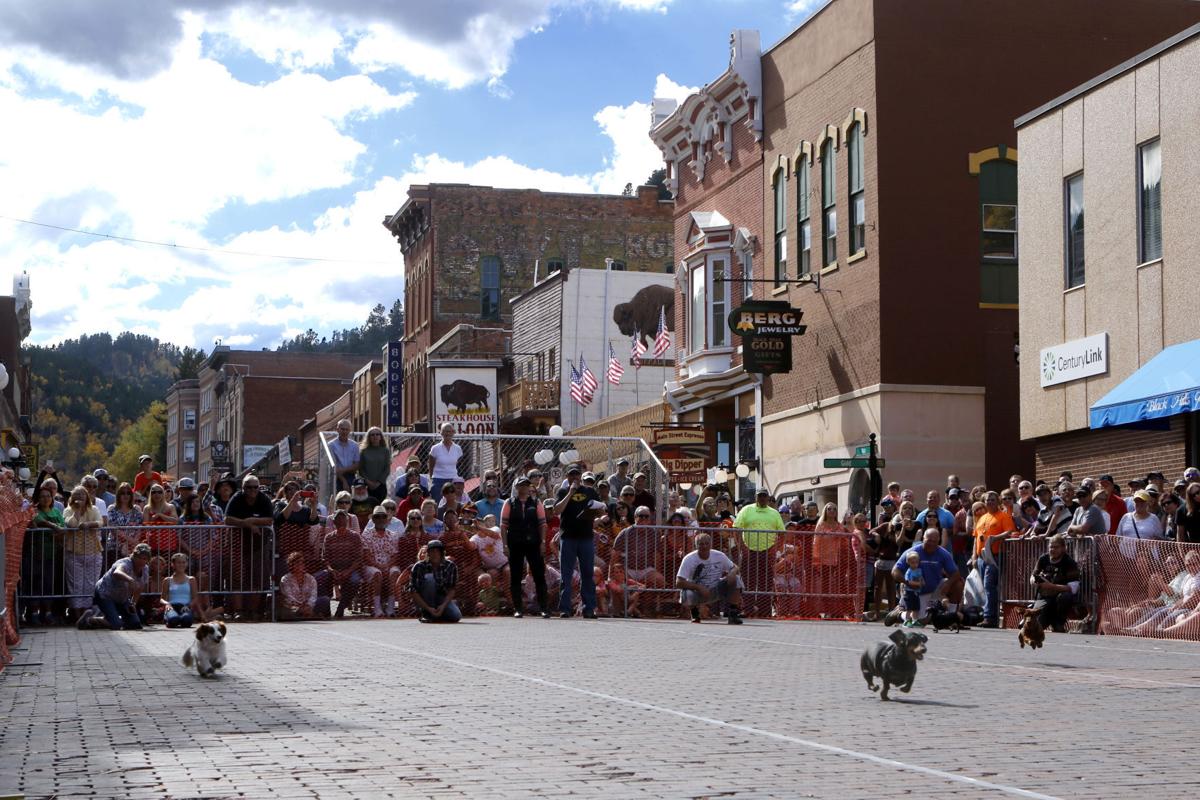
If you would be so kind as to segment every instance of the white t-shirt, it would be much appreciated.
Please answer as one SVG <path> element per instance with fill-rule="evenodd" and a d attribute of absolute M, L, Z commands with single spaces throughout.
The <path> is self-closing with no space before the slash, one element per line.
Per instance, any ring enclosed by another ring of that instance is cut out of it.
<path fill-rule="evenodd" d="M 501 569 L 507 562 L 503 549 L 503 544 L 500 538 L 476 533 L 469 540 L 476 545 L 484 566 L 488 569 Z"/>
<path fill-rule="evenodd" d="M 380 535 L 373 523 L 361 536 L 364 547 L 371 552 L 374 562 L 385 569 L 393 565 L 395 560 L 401 535 L 385 528 L 386 534 Z"/>
<path fill-rule="evenodd" d="M 94 506 L 97 510 L 102 518 L 106 521 L 108 516 L 107 511 L 107 504 L 103 499 L 98 496 L 93 499 Z"/>
<path fill-rule="evenodd" d="M 453 479 L 458 477 L 457 466 L 458 461 L 463 457 L 463 450 L 459 444 L 453 442 L 448 449 L 443 442 L 439 442 L 430 449 L 430 457 L 434 462 L 434 468 L 432 472 L 432 479 Z"/>
<path fill-rule="evenodd" d="M 689 581 L 708 587 L 715 586 L 735 565 L 724 552 L 712 549 L 707 559 L 701 559 L 697 550 L 690 552 L 681 561 L 677 576 Z"/>
<path fill-rule="evenodd" d="M 1162 522 L 1152 514 L 1141 520 L 1136 519 L 1134 512 L 1122 516 L 1118 524 L 1116 535 L 1126 537 L 1141 539 L 1164 539 L 1164 532 Z"/>

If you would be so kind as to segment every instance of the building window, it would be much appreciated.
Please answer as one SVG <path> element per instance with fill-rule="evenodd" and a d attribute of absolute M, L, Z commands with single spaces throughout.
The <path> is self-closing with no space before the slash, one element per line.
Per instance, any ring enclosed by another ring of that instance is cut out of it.
<path fill-rule="evenodd" d="M 614 259 L 611 266 L 611 271 L 626 271 L 627 267 L 626 262 L 622 260 L 618 260 Z"/>
<path fill-rule="evenodd" d="M 1139 262 L 1144 263 L 1162 258 L 1161 176 L 1161 152 L 1159 139 L 1142 145 L 1139 149 Z"/>
<path fill-rule="evenodd" d="M 803 277 L 811 273 L 811 229 L 809 191 L 809 170 L 807 158 L 803 155 L 797 160 L 798 168 L 796 173 L 797 185 L 798 255 L 798 277 Z"/>
<path fill-rule="evenodd" d="M 174 434 L 177 429 L 177 416 L 175 412 L 171 412 L 168 417 L 168 423 L 167 430 L 168 434 Z"/>
<path fill-rule="evenodd" d="M 980 301 L 987 305 L 1015 306 L 1018 302 L 1017 163 L 1013 149 L 1002 146 L 983 151 L 972 164 L 972 173 L 978 177 L 980 226 Z"/>
<path fill-rule="evenodd" d="M 186 440 L 183 444 L 183 462 L 189 464 L 195 463 L 196 457 L 196 442 L 193 440 Z"/>
<path fill-rule="evenodd" d="M 786 210 L 786 176 L 783 170 L 777 170 L 774 176 L 774 277 L 777 286 L 787 280 L 787 274 L 786 261 L 787 257 Z"/>
<path fill-rule="evenodd" d="M 548 259 L 546 263 L 546 275 L 548 276 L 562 271 L 563 267 L 563 263 L 562 259 Z"/>
<path fill-rule="evenodd" d="M 862 124 L 856 123 L 850 127 L 847 137 L 847 156 L 849 179 L 850 246 L 849 251 L 851 255 L 865 250 L 865 199 L 863 165 L 863 145 Z"/>
<path fill-rule="evenodd" d="M 495 256 L 485 256 L 482 260 L 480 274 L 481 318 L 485 320 L 496 321 L 500 319 L 500 259 Z"/>
<path fill-rule="evenodd" d="M 185 431 L 190 430 L 195 430 L 197 417 L 195 409 L 185 409 L 183 416 L 183 428 Z"/>
<path fill-rule="evenodd" d="M 983 258 L 987 259 L 1013 261 L 1017 259 L 1017 206 L 1013 204 L 982 203 L 982 230 Z"/>
<path fill-rule="evenodd" d="M 548 380 L 554 380 L 556 377 L 557 362 L 556 355 L 556 348 L 552 345 L 549 349 L 547 370 L 548 376 Z"/>
<path fill-rule="evenodd" d="M 167 447 L 166 454 L 166 467 L 170 469 L 174 468 L 176 458 L 175 447 Z"/>
<path fill-rule="evenodd" d="M 676 269 L 673 261 L 664 262 L 664 274 L 674 274 Z"/>
<path fill-rule="evenodd" d="M 1085 281 L 1085 246 L 1083 175 L 1079 174 L 1066 179 L 1066 229 L 1065 233 L 1066 247 L 1066 287 L 1071 288 L 1082 285 Z"/>
<path fill-rule="evenodd" d="M 820 154 L 822 179 L 823 239 L 823 266 L 835 265 L 837 258 L 837 221 L 836 198 L 836 162 L 834 156 L 834 145 L 832 139 L 828 139 L 821 145 Z"/>
<path fill-rule="evenodd" d="M 688 322 L 688 352 L 697 354 L 709 347 L 725 347 L 727 342 L 726 319 L 728 311 L 728 255 L 709 255 L 705 262 L 694 266 L 690 271 Z"/>

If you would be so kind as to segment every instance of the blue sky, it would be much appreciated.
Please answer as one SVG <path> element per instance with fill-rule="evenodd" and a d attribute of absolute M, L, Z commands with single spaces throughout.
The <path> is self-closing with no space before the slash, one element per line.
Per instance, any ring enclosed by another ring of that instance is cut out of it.
<path fill-rule="evenodd" d="M 183 0 L 173 3 L 95 0 L 67 14 L 59 4 L 14 0 L 0 7 L 0 118 L 24 123 L 0 128 L 0 259 L 14 272 L 30 272 L 34 306 L 33 342 L 44 343 L 93 332 L 132 330 L 207 349 L 217 337 L 234 346 L 267 347 L 311 327 L 322 333 L 361 323 L 373 302 L 389 304 L 402 293 L 401 254 L 379 221 L 402 204 L 408 184 L 440 180 L 575 191 L 614 191 L 645 178 L 659 161 L 646 136 L 649 100 L 657 93 L 682 97 L 724 70 L 731 29 L 758 28 L 765 47 L 777 41 L 821 3 L 810 0 L 451 0 L 440 3 L 355 0 Z M 255 257 L 155 247 L 40 228 L 4 218 L 17 218 L 147 240 L 252 252 Z M 344 263 L 282 259 L 277 254 L 339 260 Z"/>

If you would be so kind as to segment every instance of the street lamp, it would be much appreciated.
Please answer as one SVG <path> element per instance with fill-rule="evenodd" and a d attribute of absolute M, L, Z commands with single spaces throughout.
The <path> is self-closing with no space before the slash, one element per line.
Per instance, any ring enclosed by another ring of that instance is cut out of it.
<path fill-rule="evenodd" d="M 735 474 L 740 478 L 744 479 L 748 477 L 750 473 L 750 466 L 745 463 L 739 463 L 735 469 Z"/>
<path fill-rule="evenodd" d="M 717 483 L 725 483 L 730 479 L 724 466 L 717 466 L 714 477 Z"/>

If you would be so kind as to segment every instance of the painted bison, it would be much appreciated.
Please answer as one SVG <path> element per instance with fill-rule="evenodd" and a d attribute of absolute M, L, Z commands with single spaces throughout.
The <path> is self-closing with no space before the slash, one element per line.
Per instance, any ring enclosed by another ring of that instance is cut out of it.
<path fill-rule="evenodd" d="M 441 386 L 441 402 L 450 410 L 453 406 L 460 413 L 467 412 L 468 406 L 477 405 L 479 411 L 489 411 L 488 400 L 491 391 L 483 386 L 459 379 L 450 384 Z"/>
<path fill-rule="evenodd" d="M 626 303 L 617 304 L 614 309 L 613 320 L 622 334 L 628 336 L 639 333 L 643 343 L 648 345 L 657 333 L 661 308 L 666 308 L 666 321 L 668 330 L 674 330 L 674 311 L 675 293 L 671 286 L 651 285 L 641 289 Z"/>

